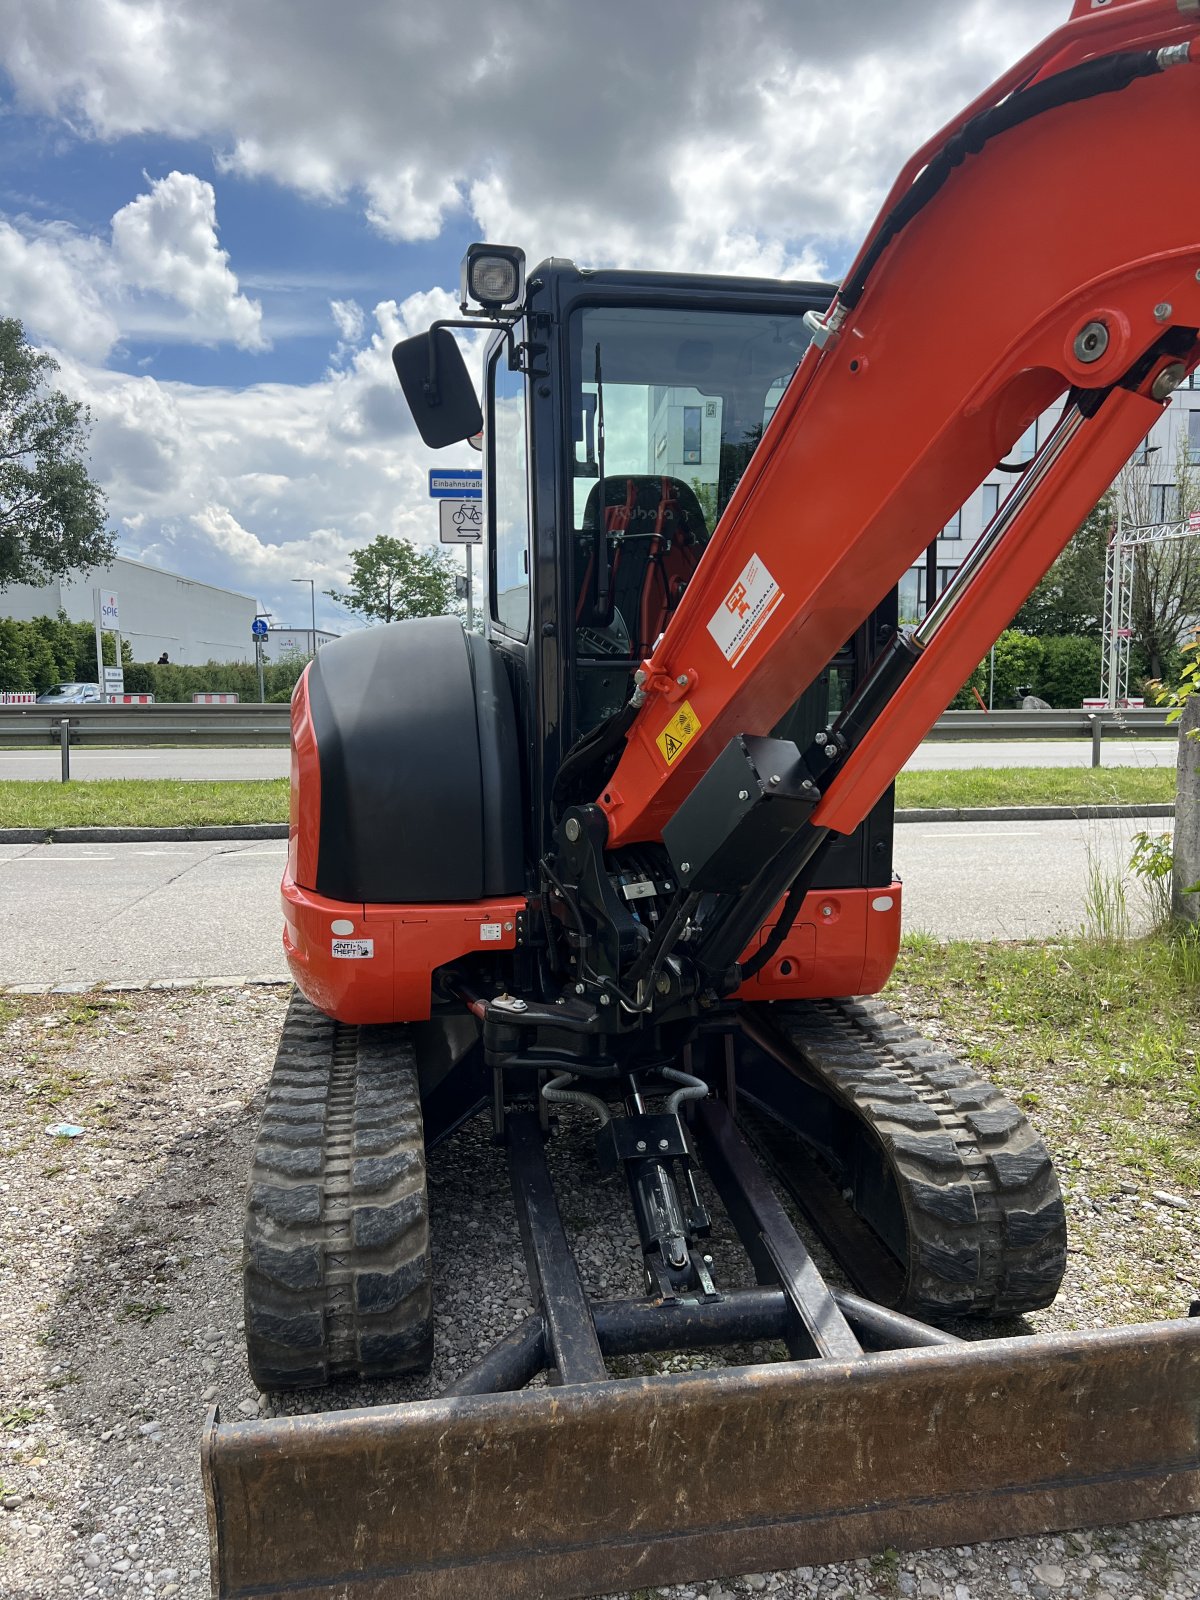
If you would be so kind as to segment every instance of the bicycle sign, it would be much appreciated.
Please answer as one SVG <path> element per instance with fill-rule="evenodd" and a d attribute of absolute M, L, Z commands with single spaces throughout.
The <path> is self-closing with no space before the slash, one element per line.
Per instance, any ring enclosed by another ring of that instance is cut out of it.
<path fill-rule="evenodd" d="M 441 499 L 439 506 L 439 535 L 441 543 L 475 544 L 482 541 L 483 518 L 481 501 L 474 499 Z"/>

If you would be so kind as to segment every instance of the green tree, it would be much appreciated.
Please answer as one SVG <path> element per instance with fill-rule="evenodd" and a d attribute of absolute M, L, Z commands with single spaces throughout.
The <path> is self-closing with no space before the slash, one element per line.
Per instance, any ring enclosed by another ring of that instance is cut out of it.
<path fill-rule="evenodd" d="M 1025 633 L 1038 636 L 1099 635 L 1103 622 L 1106 554 L 1116 523 L 1116 492 L 1110 488 L 1092 510 L 1016 616 L 1013 626 Z"/>
<path fill-rule="evenodd" d="M 0 589 L 14 582 L 40 583 L 74 569 L 91 567 L 113 559 L 116 541 L 105 525 L 105 501 L 102 491 L 90 478 L 83 458 L 90 418 L 84 406 L 49 386 L 58 363 L 28 343 L 18 319 L 0 319 Z"/>
<path fill-rule="evenodd" d="M 440 550 L 422 550 L 406 539 L 380 534 L 363 549 L 351 552 L 351 575 L 347 591 L 325 590 L 328 596 L 368 621 L 390 622 L 410 618 L 439 615 L 456 611 L 455 594 L 456 563 Z"/>

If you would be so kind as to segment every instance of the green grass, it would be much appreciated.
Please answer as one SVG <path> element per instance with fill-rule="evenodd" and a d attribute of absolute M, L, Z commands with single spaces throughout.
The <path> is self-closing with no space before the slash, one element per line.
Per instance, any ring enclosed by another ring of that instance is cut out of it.
<path fill-rule="evenodd" d="M 79 826 L 195 826 L 277 822 L 288 821 L 288 779 L 201 782 L 193 781 L 127 779 L 68 782 L 0 780 L 0 826 L 44 828 Z"/>
<path fill-rule="evenodd" d="M 1200 939 L 1193 935 L 1108 943 L 1081 937 L 1048 943 L 996 944 L 939 941 L 921 934 L 905 939 L 892 986 L 909 1019 L 927 1029 L 929 1024 L 1027 1110 L 1070 1168 L 1086 1152 L 1092 1164 L 1095 1189 L 1116 1185 L 1123 1176 L 1166 1188 L 1200 1188 Z"/>
<path fill-rule="evenodd" d="M 0 781 L 0 827 L 60 828 L 74 826 L 205 826 L 288 821 L 288 783 L 286 779 L 210 782 L 129 779 L 61 782 Z M 1119 767 L 1094 770 L 1085 768 L 967 769 L 958 771 L 901 773 L 897 783 L 897 805 L 907 808 L 1003 805 L 1171 802 L 1176 794 L 1174 768 Z"/>
<path fill-rule="evenodd" d="M 897 779 L 896 802 L 902 808 L 969 807 L 1051 804 L 1062 805 L 1174 802 L 1176 790 L 1176 772 L 1173 766 L 1160 767 L 1060 768 L 971 768 L 958 770 L 902 772 Z"/>

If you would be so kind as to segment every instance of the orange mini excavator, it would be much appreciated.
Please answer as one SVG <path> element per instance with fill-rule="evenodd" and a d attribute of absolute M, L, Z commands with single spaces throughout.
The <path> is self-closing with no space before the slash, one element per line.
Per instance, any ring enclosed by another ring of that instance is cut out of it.
<path fill-rule="evenodd" d="M 463 319 L 396 346 L 394 365 L 425 443 L 443 447 L 482 433 L 487 593 L 482 637 L 443 617 L 369 629 L 323 647 L 295 691 L 285 945 L 296 983 L 254 1156 L 245 1242 L 246 1341 L 254 1381 L 270 1391 L 426 1371 L 435 1346 L 425 1152 L 472 1116 L 488 1116 L 508 1164 L 535 1311 L 436 1399 L 208 1427 L 204 1447 L 217 1595 L 235 1597 L 563 1596 L 1200 1508 L 1200 1316 L 1104 1331 L 979 1340 L 963 1330 L 1049 1305 L 1067 1259 L 1064 1210 L 1049 1154 L 1016 1105 L 869 997 L 886 983 L 898 948 L 902 892 L 892 870 L 892 779 L 1200 358 L 1200 4 L 1195 0 L 1077 0 L 1072 16 L 911 159 L 841 286 L 539 265 L 527 276 L 520 250 L 474 244 L 463 263 Z M 573 1254 L 544 1149 L 557 1127 L 592 1128 L 596 1174 L 624 1177 L 641 1244 L 642 1297 L 599 1298 Z M 916 628 L 897 625 L 896 584 L 988 472 L 1047 415 L 1057 415 L 978 542 Z M 617 1379 L 613 1358 L 754 1344 L 787 1358 Z M 746 1270 L 723 1281 L 706 1240 L 715 1216 L 745 1244 Z M 481 408 L 451 327 L 488 328 Z M 826 1281 L 805 1243 L 816 1232 L 839 1270 Z"/>

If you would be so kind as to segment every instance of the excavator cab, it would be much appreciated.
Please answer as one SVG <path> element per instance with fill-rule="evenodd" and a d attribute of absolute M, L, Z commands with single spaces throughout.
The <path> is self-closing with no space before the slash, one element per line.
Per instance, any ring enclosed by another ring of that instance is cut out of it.
<path fill-rule="evenodd" d="M 252 1376 L 267 1391 L 428 1372 L 436 1330 L 426 1151 L 472 1116 L 487 1116 L 510 1181 L 535 1311 L 435 1398 L 206 1427 L 203 1447 L 217 1596 L 568 1596 L 1200 1508 L 1200 1315 L 1108 1331 L 1011 1335 L 1013 1321 L 1052 1303 L 1067 1264 L 1066 1217 L 1050 1154 L 1016 1103 L 878 1002 L 899 942 L 901 890 L 891 867 L 891 786 L 897 771 L 1200 359 L 1200 233 L 1166 153 L 1198 142 L 1197 10 L 1170 0 L 1078 0 L 1072 17 L 911 158 L 839 286 L 526 265 L 519 249 L 473 244 L 463 264 L 462 318 L 396 346 L 395 369 L 424 441 L 436 449 L 482 434 L 487 592 L 482 636 L 445 617 L 366 630 L 321 649 L 293 696 L 292 823 L 283 893 L 285 949 L 296 981 L 254 1153 L 245 1225 L 246 1344 Z M 574 1256 L 545 1148 L 564 1124 L 588 1134 L 594 1180 L 622 1179 L 636 1227 L 642 1295 L 614 1298 Z M 915 628 L 896 625 L 897 581 L 1036 417 L 1058 403 L 1057 420 L 951 582 Z M 655 1353 L 714 1349 L 734 1364 L 662 1372 Z M 454 341 L 453 326 L 486 333 L 478 392 Z M 744 1251 L 733 1267 L 709 1245 L 718 1220 Z M 646 1358 L 645 1376 L 615 1376 L 629 1355 Z"/>

